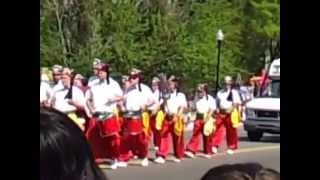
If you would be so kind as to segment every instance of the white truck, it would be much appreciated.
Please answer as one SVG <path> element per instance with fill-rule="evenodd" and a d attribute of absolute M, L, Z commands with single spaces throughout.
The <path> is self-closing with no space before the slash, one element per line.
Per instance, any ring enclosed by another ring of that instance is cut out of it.
<path fill-rule="evenodd" d="M 244 123 L 244 128 L 247 132 L 248 137 L 250 141 L 259 141 L 263 137 L 263 133 L 280 134 L 280 59 L 275 59 L 271 64 L 268 72 L 268 76 L 270 81 L 265 89 L 258 96 L 254 98 L 246 104 L 246 119 Z"/>

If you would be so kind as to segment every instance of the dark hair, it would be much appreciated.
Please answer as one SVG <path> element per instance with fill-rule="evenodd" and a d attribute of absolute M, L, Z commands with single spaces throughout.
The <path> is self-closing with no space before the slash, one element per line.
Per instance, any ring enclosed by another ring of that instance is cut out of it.
<path fill-rule="evenodd" d="M 82 80 L 81 78 L 81 82 L 83 86 L 87 86 L 88 84 L 88 79 L 87 78 L 83 78 Z"/>
<path fill-rule="evenodd" d="M 263 168 L 260 164 L 254 163 L 246 163 L 244 164 L 234 164 L 232 165 L 228 164 L 216 167 L 209 170 L 201 179 L 202 180 L 280 180 L 280 173 L 274 170 L 268 169 Z"/>
<path fill-rule="evenodd" d="M 73 86 L 75 78 L 76 73 L 74 72 L 73 71 L 70 75 L 71 80 L 70 81 L 70 86 L 68 92 L 65 97 L 65 99 L 72 99 L 73 95 L 73 91 L 71 90 L 73 90 Z"/>
<path fill-rule="evenodd" d="M 57 111 L 44 108 L 40 108 L 40 179 L 43 180 L 107 180 L 107 179 L 95 163 L 90 147 L 83 133 L 74 122 L 65 115 Z"/>
<path fill-rule="evenodd" d="M 205 180 L 253 180 L 247 173 L 239 171 L 232 171 L 232 172 L 220 174 L 214 175 L 206 178 Z"/>
<path fill-rule="evenodd" d="M 105 72 L 107 72 L 107 78 L 106 76 L 107 84 L 108 86 L 110 83 L 110 75 L 109 70 Z"/>
<path fill-rule="evenodd" d="M 280 180 L 280 173 L 272 169 L 263 169 L 259 171 L 256 175 L 255 180 Z"/>

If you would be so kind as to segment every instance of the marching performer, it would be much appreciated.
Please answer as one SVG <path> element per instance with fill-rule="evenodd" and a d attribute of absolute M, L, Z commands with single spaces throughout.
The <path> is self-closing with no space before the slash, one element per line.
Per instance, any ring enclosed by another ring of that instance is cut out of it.
<path fill-rule="evenodd" d="M 103 158 L 109 158 L 112 160 L 111 167 L 112 169 L 116 169 L 120 153 L 119 151 L 120 145 L 120 135 L 119 133 L 121 129 L 119 120 L 118 115 L 118 110 L 117 105 L 122 98 L 123 93 L 119 84 L 109 76 L 109 65 L 101 63 L 98 69 L 98 74 L 99 78 L 92 84 L 87 96 L 87 104 L 92 118 L 89 122 L 88 129 L 86 135 L 91 146 L 93 150 L 94 155 L 96 159 L 97 163 L 101 163 Z"/>
<path fill-rule="evenodd" d="M 125 75 L 122 75 L 122 86 L 123 94 L 127 94 L 126 93 L 130 85 L 130 83 L 129 76 Z M 119 105 L 119 110 L 120 108 L 119 115 L 121 127 L 121 134 L 120 132 L 121 136 L 124 128 L 122 128 L 123 124 L 123 120 L 122 111 L 120 111 L 125 109 L 124 102 L 125 101 L 121 101 Z"/>
<path fill-rule="evenodd" d="M 87 79 L 85 77 L 80 74 L 76 74 L 74 78 L 74 86 L 78 87 L 84 94 L 86 98 L 86 96 L 90 93 L 87 93 L 88 88 L 87 83 Z M 77 115 L 85 119 L 85 122 L 84 126 L 85 128 L 84 132 L 85 134 L 88 129 L 89 123 L 91 116 L 89 118 L 89 114 L 90 114 L 87 104 L 86 106 L 85 104 L 84 109 L 78 111 Z"/>
<path fill-rule="evenodd" d="M 188 145 L 187 146 L 187 150 L 185 153 L 187 157 L 193 158 L 197 152 L 199 148 L 200 144 L 200 135 L 202 135 L 203 139 L 203 148 L 205 155 L 206 158 L 211 158 L 212 154 L 212 148 L 211 143 L 212 135 L 214 128 L 213 124 L 214 126 L 213 113 L 215 112 L 216 108 L 216 102 L 214 98 L 210 95 L 208 93 L 208 85 L 206 84 L 199 84 L 197 89 L 196 104 L 196 108 L 197 114 L 196 119 L 194 122 L 193 134 L 191 139 Z"/>
<path fill-rule="evenodd" d="M 52 94 L 52 90 L 49 83 L 49 79 L 47 75 L 46 74 L 42 72 L 41 74 L 40 91 L 40 106 L 49 107 L 50 107 L 50 98 Z"/>
<path fill-rule="evenodd" d="M 84 130 L 84 119 L 80 119 L 76 114 L 78 110 L 83 110 L 85 105 L 85 100 L 83 92 L 78 88 L 75 86 L 73 86 L 73 82 L 72 84 L 74 74 L 73 74 L 72 70 L 68 68 L 64 68 L 62 72 L 62 89 L 56 89 L 53 93 L 52 99 L 51 103 L 53 108 L 65 113 L 83 130 Z"/>
<path fill-rule="evenodd" d="M 218 148 L 217 150 L 218 147 L 221 143 L 223 139 L 225 134 L 225 129 L 226 131 L 228 149 L 227 152 L 229 154 L 233 154 L 234 152 L 238 147 L 238 140 L 236 124 L 233 121 L 232 117 L 233 113 L 238 111 L 238 108 L 241 103 L 241 100 L 239 94 L 236 90 L 232 88 L 233 81 L 231 77 L 226 75 L 225 80 L 225 88 L 221 90 L 217 93 L 217 97 L 218 113 L 216 117 L 216 132 L 215 132 L 212 140 L 212 144 L 213 146 L 212 151 L 217 154 Z"/>
<path fill-rule="evenodd" d="M 123 75 L 122 78 L 122 87 L 124 94 L 126 92 L 130 85 L 130 81 L 129 76 L 125 75 Z"/>
<path fill-rule="evenodd" d="M 160 95 L 159 85 L 160 81 L 161 80 L 157 77 L 154 77 L 152 80 L 152 85 L 153 95 L 155 100 L 155 104 L 149 108 L 151 112 L 150 123 L 150 125 L 152 132 L 153 137 L 154 149 L 157 150 L 159 149 L 161 137 L 160 136 L 160 132 L 156 127 L 156 118 L 158 114 L 160 109 L 160 105 L 161 105 L 163 101 Z"/>
<path fill-rule="evenodd" d="M 76 74 L 74 80 L 74 85 L 76 86 L 83 91 L 84 95 L 88 89 L 87 84 L 87 79 L 83 76 L 80 74 Z"/>
<path fill-rule="evenodd" d="M 120 158 L 122 162 L 119 163 L 119 166 L 126 167 L 128 162 L 132 157 L 131 153 L 132 153 L 142 160 L 141 163 L 142 166 L 148 166 L 148 158 L 147 160 L 148 152 L 148 140 L 149 122 L 145 122 L 145 119 L 143 114 L 152 104 L 153 106 L 154 101 L 151 89 L 147 86 L 141 83 L 141 79 L 142 75 L 140 70 L 136 69 L 132 69 L 130 73 L 130 85 L 124 95 L 124 104 L 125 108 L 123 111 L 123 135 L 120 150 L 121 154 Z"/>
<path fill-rule="evenodd" d="M 101 63 L 101 60 L 96 58 L 95 58 L 93 62 L 93 73 L 95 74 L 88 79 L 88 87 L 89 87 L 93 84 L 95 80 L 99 79 L 99 74 L 98 76 L 99 71 L 99 67 Z"/>
<path fill-rule="evenodd" d="M 64 88 L 64 85 L 62 83 L 62 75 L 63 67 L 60 65 L 54 65 L 52 68 L 53 78 L 54 82 L 53 87 L 53 91 L 56 91 Z"/>
<path fill-rule="evenodd" d="M 184 153 L 184 130 L 183 113 L 187 106 L 187 102 L 185 94 L 178 91 L 178 81 L 173 75 L 169 79 L 169 84 L 171 92 L 170 97 L 166 100 L 165 105 L 166 116 L 162 126 L 161 133 L 161 140 L 159 150 L 156 154 L 157 158 L 155 160 L 156 163 L 165 163 L 165 158 L 169 155 L 170 145 L 169 147 L 170 142 L 169 135 L 171 135 L 173 143 L 174 155 L 175 157 L 174 162 L 179 162 L 183 159 Z"/>

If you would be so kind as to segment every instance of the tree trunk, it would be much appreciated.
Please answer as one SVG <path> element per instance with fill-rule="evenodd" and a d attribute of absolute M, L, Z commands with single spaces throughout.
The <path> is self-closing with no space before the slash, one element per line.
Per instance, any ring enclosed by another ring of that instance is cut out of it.
<path fill-rule="evenodd" d="M 55 13 L 56 18 L 57 22 L 58 28 L 60 39 L 62 45 L 63 51 L 63 61 L 65 66 L 67 63 L 67 56 L 66 58 L 67 53 L 67 49 L 64 35 L 63 31 L 62 22 L 63 20 L 61 14 L 59 10 L 59 2 L 58 4 L 57 0 L 53 0 L 52 2 L 53 2 Z M 47 2 L 51 4 L 49 1 Z"/>

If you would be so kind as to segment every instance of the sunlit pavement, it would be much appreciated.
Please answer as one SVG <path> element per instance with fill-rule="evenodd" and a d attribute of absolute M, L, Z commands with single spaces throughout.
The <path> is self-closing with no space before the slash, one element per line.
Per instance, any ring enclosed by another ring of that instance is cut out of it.
<path fill-rule="evenodd" d="M 128 167 L 115 170 L 108 169 L 107 165 L 103 170 L 111 180 L 157 180 L 168 180 L 172 179 L 179 180 L 194 180 L 199 179 L 205 172 L 211 168 L 222 164 L 229 163 L 257 162 L 266 167 L 275 169 L 280 171 L 280 136 L 276 135 L 271 135 L 265 134 L 264 138 L 259 142 L 250 142 L 246 137 L 246 133 L 241 126 L 239 129 L 240 142 L 240 149 L 233 155 L 228 155 L 225 153 L 226 147 L 225 141 L 221 146 L 217 155 L 210 159 L 201 158 L 201 154 L 194 159 L 185 158 L 181 163 L 175 163 L 170 161 L 171 157 L 167 158 L 170 159 L 164 164 L 156 164 L 152 162 L 155 153 L 154 150 L 150 149 L 150 160 L 148 168 L 139 166 L 139 161 L 135 160 L 130 162 Z M 185 133 L 185 144 L 189 140 L 192 133 L 191 131 Z"/>

